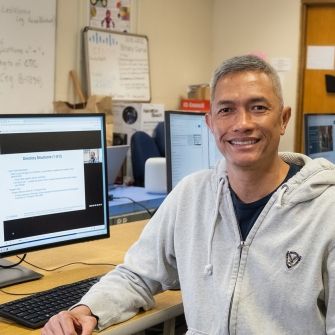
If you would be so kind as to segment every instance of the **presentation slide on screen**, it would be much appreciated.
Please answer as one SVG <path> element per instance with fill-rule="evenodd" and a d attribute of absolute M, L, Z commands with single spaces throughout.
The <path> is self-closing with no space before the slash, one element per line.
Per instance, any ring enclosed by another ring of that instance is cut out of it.
<path fill-rule="evenodd" d="M 173 171 L 172 176 L 172 185 L 175 186 L 177 182 L 190 173 L 203 169 L 211 168 L 215 166 L 217 162 L 222 156 L 217 147 L 213 136 L 207 126 L 203 115 L 196 115 L 192 116 L 188 115 L 183 116 L 177 115 L 174 119 L 172 115 L 171 124 L 173 125 L 171 128 L 171 147 L 172 167 Z"/>
<path fill-rule="evenodd" d="M 70 211 L 85 210 L 84 167 L 84 163 L 83 150 L 68 150 L 66 151 L 57 151 L 16 154 L 0 155 L 0 201 L 2 205 L 2 215 L 1 219 L 4 221 Z"/>
<path fill-rule="evenodd" d="M 176 118 L 171 121 L 173 123 L 173 127 L 171 127 L 171 153 L 173 174 L 172 175 L 172 185 L 174 186 L 180 180 L 187 175 L 198 170 L 203 169 L 208 167 L 208 130 L 203 116 L 188 117 L 182 117 Z"/>

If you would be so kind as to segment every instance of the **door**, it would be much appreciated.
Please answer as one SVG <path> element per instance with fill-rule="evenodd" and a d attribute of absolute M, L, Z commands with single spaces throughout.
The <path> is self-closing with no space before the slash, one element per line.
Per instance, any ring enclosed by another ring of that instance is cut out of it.
<path fill-rule="evenodd" d="M 335 63 L 332 69 L 315 69 L 313 65 L 307 66 L 307 60 L 314 60 L 311 56 L 311 49 L 314 47 L 322 47 L 316 49 L 320 51 L 320 57 L 324 54 L 324 50 L 329 49 L 324 47 L 335 47 L 335 1 L 330 1 L 302 0 L 301 15 L 301 31 L 300 54 L 300 60 L 298 84 L 298 99 L 296 119 L 295 140 L 295 151 L 300 152 L 304 152 L 304 133 L 303 124 L 304 114 L 313 113 L 335 113 L 335 93 L 328 93 L 326 87 L 326 82 L 325 75 L 330 75 L 335 77 Z"/>

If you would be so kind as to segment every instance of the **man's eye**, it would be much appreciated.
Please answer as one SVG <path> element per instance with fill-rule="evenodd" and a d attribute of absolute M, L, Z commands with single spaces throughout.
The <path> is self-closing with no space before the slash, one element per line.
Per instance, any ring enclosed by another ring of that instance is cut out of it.
<path fill-rule="evenodd" d="M 265 106 L 261 105 L 255 105 L 257 106 L 253 106 L 252 109 L 252 110 L 257 112 L 261 112 L 269 110 L 269 108 Z"/>
<path fill-rule="evenodd" d="M 229 107 L 222 107 L 224 108 L 220 108 L 218 111 L 218 114 L 225 114 L 229 113 L 233 111 L 233 109 Z"/>

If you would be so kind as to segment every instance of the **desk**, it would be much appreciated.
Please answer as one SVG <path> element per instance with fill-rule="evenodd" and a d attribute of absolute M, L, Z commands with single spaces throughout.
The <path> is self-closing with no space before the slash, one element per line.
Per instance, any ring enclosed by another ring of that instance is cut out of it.
<path fill-rule="evenodd" d="M 117 264 L 122 262 L 125 253 L 131 244 L 136 241 L 144 226 L 147 221 L 141 221 L 120 225 L 111 226 L 111 238 L 65 246 L 51 249 L 29 253 L 27 256 L 27 260 L 32 263 L 47 268 L 51 268 L 72 262 L 81 261 L 92 263 L 99 263 L 104 262 Z M 182 314 L 183 310 L 180 291 L 166 291 L 156 296 L 156 307 L 149 311 L 140 313 L 132 319 L 117 325 L 112 326 L 99 333 L 105 335 L 130 335 L 165 321 L 164 335 L 170 335 L 174 334 L 172 329 L 175 317 Z M 24 293 L 45 290 L 56 286 L 105 273 L 112 269 L 112 266 L 88 266 L 76 264 L 58 270 L 53 272 L 38 271 L 44 275 L 42 279 L 13 286 L 6 288 L 7 291 Z M 32 330 L 0 318 L 0 335 L 17 335 L 40 334 L 40 330 Z M 0 304 L 9 301 L 19 298 L 0 292 Z"/>
<path fill-rule="evenodd" d="M 146 208 L 151 211 L 156 210 L 164 200 L 167 194 L 154 194 L 146 192 L 145 187 L 127 186 L 116 186 L 109 191 L 109 195 L 115 197 L 113 200 L 109 201 L 109 206 L 110 224 L 117 224 L 141 220 L 149 218 L 149 215 L 145 209 Z M 130 198 L 136 202 L 135 203 L 127 198 Z"/>

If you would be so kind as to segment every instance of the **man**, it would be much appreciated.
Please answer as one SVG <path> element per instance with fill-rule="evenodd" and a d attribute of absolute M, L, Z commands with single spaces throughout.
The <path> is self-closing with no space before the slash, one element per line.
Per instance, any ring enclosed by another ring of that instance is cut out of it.
<path fill-rule="evenodd" d="M 96 158 L 95 153 L 96 152 L 92 151 L 91 150 L 90 155 L 89 163 L 95 163 L 96 162 Z"/>
<path fill-rule="evenodd" d="M 141 308 L 149 309 L 154 305 L 153 294 L 168 289 L 181 288 L 188 334 L 236 334 L 240 335 L 281 334 L 335 334 L 335 199 L 335 166 L 323 159 L 313 160 L 301 154 L 278 154 L 278 146 L 290 117 L 290 108 L 284 107 L 279 79 L 272 67 L 256 56 L 242 56 L 226 60 L 215 73 L 212 82 L 212 106 L 206 120 L 225 159 L 215 169 L 198 172 L 185 178 L 175 187 L 145 228 L 139 240 L 127 253 L 124 264 L 107 275 L 85 295 L 78 306 L 51 319 L 42 334 L 72 334 L 73 327 L 81 334 L 90 334 L 94 327 L 103 328 L 131 317 Z"/>

